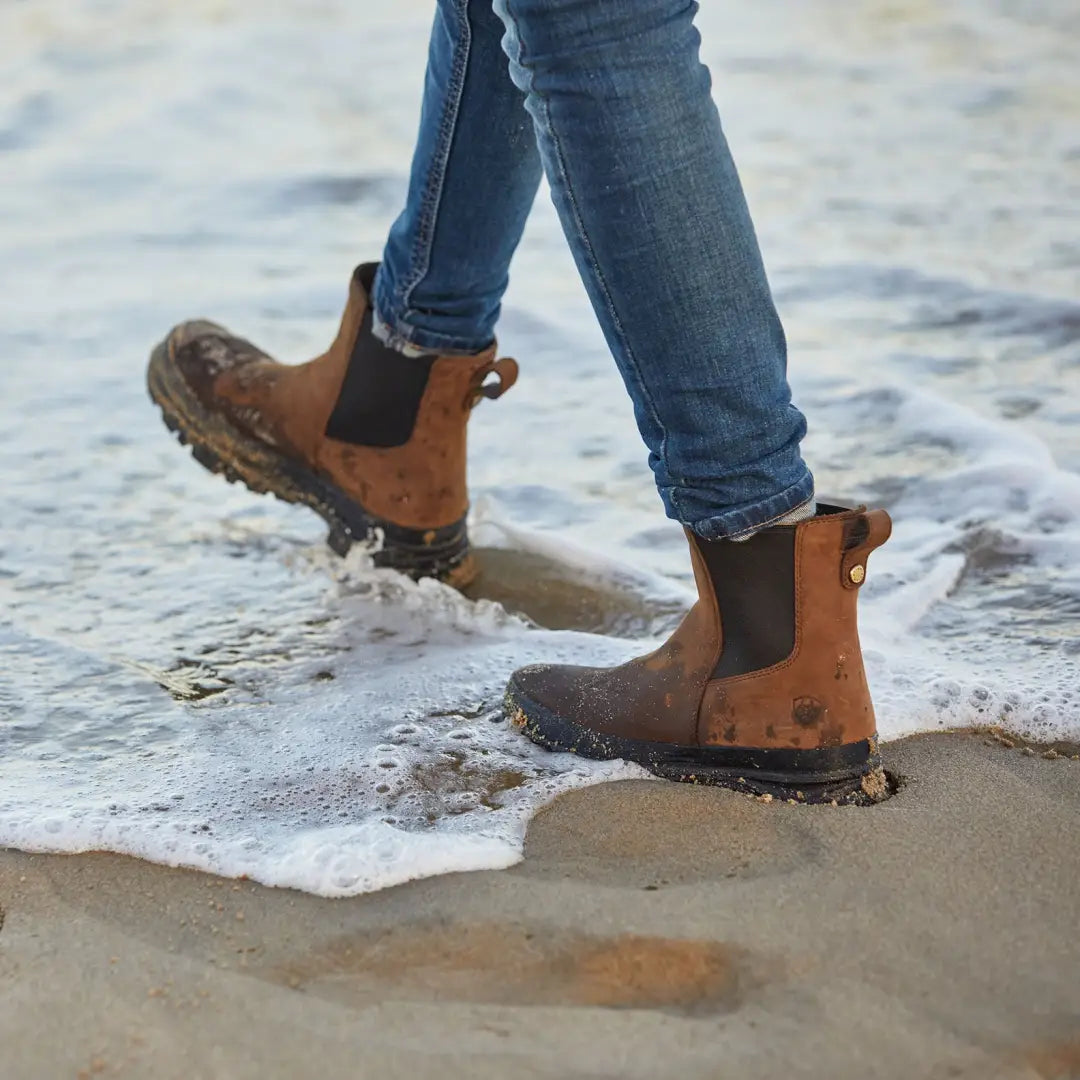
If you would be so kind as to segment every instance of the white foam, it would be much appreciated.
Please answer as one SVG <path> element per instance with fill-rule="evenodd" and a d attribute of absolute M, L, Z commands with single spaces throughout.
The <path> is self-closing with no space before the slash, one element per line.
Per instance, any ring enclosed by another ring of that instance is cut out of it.
<path fill-rule="evenodd" d="M 1001 591 L 990 586 L 965 592 L 961 584 L 974 559 L 977 574 L 980 551 L 988 548 L 1005 560 L 1005 572 L 1021 573 L 1036 585 L 1056 585 L 1064 602 L 1074 605 L 1065 626 L 1075 625 L 1075 604 L 1080 592 L 1080 476 L 1057 467 L 1045 443 L 1012 425 L 988 420 L 965 408 L 921 392 L 897 393 L 902 403 L 895 421 L 907 437 L 951 442 L 959 462 L 956 468 L 920 477 L 894 507 L 897 529 L 891 542 L 873 557 L 874 573 L 864 596 L 862 623 L 883 737 L 890 738 L 922 730 L 995 724 L 1034 738 L 1076 740 L 1080 733 L 1077 661 L 1057 649 L 1033 647 L 1009 621 L 1001 621 Z"/>
<path fill-rule="evenodd" d="M 320 655 L 275 672 L 271 702 L 246 678 L 261 667 L 258 652 L 237 668 L 234 689 L 199 705 L 159 702 L 157 718 L 140 717 L 143 733 L 168 729 L 167 737 L 133 741 L 118 729 L 103 702 L 82 725 L 76 749 L 66 731 L 5 754 L 0 764 L 0 838 L 7 844 L 35 851 L 119 850 L 158 861 L 336 896 L 377 889 L 432 873 L 509 865 L 519 859 L 525 827 L 535 809 L 563 791 L 608 779 L 646 775 L 624 763 L 589 763 L 570 755 L 547 755 L 510 730 L 498 706 L 503 683 L 512 668 L 545 656 L 607 663 L 624 658 L 629 646 L 588 635 L 538 633 L 491 602 L 471 603 L 446 586 L 375 569 L 360 551 L 337 563 L 320 547 L 299 551 L 308 574 L 320 567 L 334 571 L 326 610 L 347 624 L 335 641 L 334 656 Z M 58 676 L 62 667 L 87 669 L 70 652 L 41 637 L 20 642 L 21 653 Z M 145 677 L 143 666 L 117 662 L 108 673 L 114 699 Z M 214 687 L 208 668 L 185 673 L 191 687 Z"/>

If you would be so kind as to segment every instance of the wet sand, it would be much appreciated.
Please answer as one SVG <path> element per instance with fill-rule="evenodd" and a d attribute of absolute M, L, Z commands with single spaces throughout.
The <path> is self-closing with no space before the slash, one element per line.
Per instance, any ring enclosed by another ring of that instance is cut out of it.
<path fill-rule="evenodd" d="M 537 817 L 530 828 L 525 861 L 511 870 L 436 877 L 352 900 L 331 901 L 103 854 L 47 857 L 0 851 L 0 1036 L 5 1080 L 66 1076 L 245 1077 L 681 1077 L 868 1077 L 1055 1078 L 1080 1076 L 1080 762 L 1006 747 L 980 735 L 918 736 L 885 748 L 886 762 L 907 781 L 890 803 L 867 810 L 770 805 L 722 791 L 641 781 L 603 785 L 567 794 Z"/>

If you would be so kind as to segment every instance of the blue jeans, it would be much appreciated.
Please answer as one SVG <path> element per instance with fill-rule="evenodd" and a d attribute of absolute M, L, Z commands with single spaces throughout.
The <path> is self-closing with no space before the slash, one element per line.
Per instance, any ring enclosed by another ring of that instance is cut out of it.
<path fill-rule="evenodd" d="M 391 344 L 444 351 L 477 351 L 491 343 L 513 256 L 544 170 L 562 225 L 602 329 L 624 379 L 666 512 L 706 539 L 736 536 L 787 514 L 813 497 L 813 479 L 799 453 L 806 420 L 790 401 L 784 332 L 775 309 L 747 205 L 710 93 L 711 77 L 700 59 L 695 4 L 679 0 L 439 0 L 431 42 L 420 129 L 406 207 L 391 229 L 375 287 L 375 308 Z"/>

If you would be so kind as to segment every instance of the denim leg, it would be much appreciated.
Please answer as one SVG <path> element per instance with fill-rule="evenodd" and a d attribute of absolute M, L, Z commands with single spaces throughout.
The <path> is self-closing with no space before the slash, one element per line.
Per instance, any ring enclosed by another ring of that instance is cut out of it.
<path fill-rule="evenodd" d="M 699 35 L 692 22 L 698 5 L 680 0 L 493 0 L 506 29 L 503 41 L 513 81 L 524 92 L 557 210 L 590 297 L 627 387 L 667 513 L 707 539 L 733 536 L 768 523 L 806 502 L 813 494 L 813 480 L 798 450 L 807 425 L 792 403 L 786 376 L 786 346 L 743 193 L 710 92 L 710 74 L 699 58 Z"/>
<path fill-rule="evenodd" d="M 509 78 L 501 45 L 503 25 L 491 9 L 491 0 L 440 0 L 431 36 L 419 134 L 411 169 L 407 205 L 391 229 L 375 285 L 375 308 L 389 344 L 399 347 L 407 344 L 447 352 L 476 352 L 490 345 L 508 279 L 508 267 L 521 235 L 542 175 L 532 122 L 524 109 L 524 96 Z"/>

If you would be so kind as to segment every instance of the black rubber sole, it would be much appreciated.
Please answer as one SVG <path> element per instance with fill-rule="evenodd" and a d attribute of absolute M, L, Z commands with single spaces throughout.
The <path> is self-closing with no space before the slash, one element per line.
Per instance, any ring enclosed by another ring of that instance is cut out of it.
<path fill-rule="evenodd" d="M 660 777 L 678 782 L 724 787 L 759 797 L 809 804 L 868 805 L 886 800 L 895 790 L 895 782 L 882 769 L 875 739 L 821 749 L 773 749 L 715 746 L 702 747 L 673 745 L 601 734 L 557 714 L 519 690 L 512 676 L 504 698 L 509 719 L 533 742 L 551 751 L 575 753 L 596 760 L 624 759 L 638 764 Z"/>
<path fill-rule="evenodd" d="M 269 493 L 286 502 L 307 505 L 329 524 L 328 546 L 343 557 L 355 543 L 377 546 L 372 559 L 377 566 L 393 568 L 414 578 L 434 577 L 461 588 L 475 576 L 465 520 L 434 530 L 408 529 L 373 515 L 318 473 L 231 425 L 224 417 L 206 409 L 169 361 L 168 338 L 153 349 L 146 376 L 150 399 L 159 406 L 166 427 L 177 435 L 181 444 L 190 445 L 193 458 L 211 472 L 224 476 L 227 481 L 242 483 L 255 493 Z"/>

